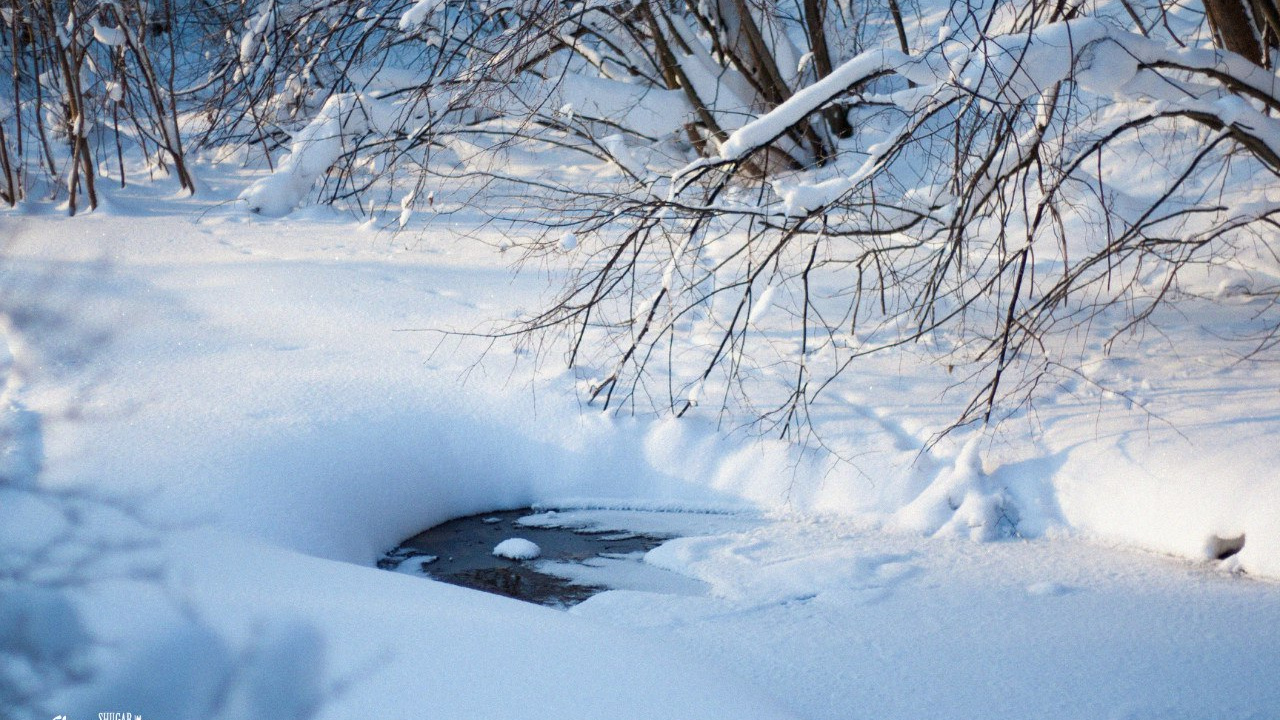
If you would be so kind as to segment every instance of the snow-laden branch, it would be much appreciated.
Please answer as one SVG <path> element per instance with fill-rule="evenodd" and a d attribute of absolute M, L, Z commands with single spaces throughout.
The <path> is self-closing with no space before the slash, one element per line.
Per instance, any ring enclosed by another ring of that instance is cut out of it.
<path fill-rule="evenodd" d="M 240 194 L 240 199 L 247 203 L 251 211 L 266 216 L 282 216 L 292 211 L 310 191 L 316 180 L 330 169 L 349 148 L 348 141 L 365 133 L 380 120 L 385 124 L 390 120 L 393 112 L 385 103 L 357 94 L 343 94 L 331 97 L 312 121 L 294 136 L 290 153 L 273 173 L 256 181 Z"/>
<path fill-rule="evenodd" d="M 864 53 L 852 59 L 821 80 L 803 89 L 771 111 L 751 121 L 732 133 L 720 148 L 719 155 L 723 160 L 737 161 L 766 146 L 784 134 L 791 127 L 853 87 L 885 72 L 896 72 L 911 62 L 911 58 L 900 52 L 891 49 L 879 48 Z"/>
<path fill-rule="evenodd" d="M 937 109 L 962 97 L 972 97 L 990 106 L 1015 108 L 1068 81 L 1089 95 L 1116 103 L 1145 105 L 1147 117 L 1186 117 L 1215 128 L 1224 128 L 1274 170 L 1280 171 L 1280 122 L 1264 110 L 1280 108 L 1280 76 L 1226 51 L 1171 48 L 1143 36 L 1121 31 L 1093 17 L 1048 24 L 1030 32 L 986 38 L 967 48 L 948 41 L 914 57 L 891 49 L 877 48 L 858 55 L 776 107 L 734 130 L 720 148 L 720 163 L 737 164 L 784 136 L 795 124 L 879 76 L 897 75 L 916 87 L 882 97 L 913 119 L 885 141 L 874 145 L 857 169 L 813 182 L 786 180 L 774 182 L 788 214 L 802 215 L 831 204 L 884 167 L 889 154 L 910 138 L 903 134 Z M 677 179 L 706 171 L 707 164 L 699 160 L 674 175 Z M 1077 127 L 1073 132 L 1082 136 L 1088 127 Z"/>

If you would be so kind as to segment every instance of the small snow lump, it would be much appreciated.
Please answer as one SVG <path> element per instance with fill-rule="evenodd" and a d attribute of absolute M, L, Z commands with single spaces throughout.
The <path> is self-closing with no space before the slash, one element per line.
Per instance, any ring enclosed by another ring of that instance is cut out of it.
<path fill-rule="evenodd" d="M 520 538 L 510 538 L 499 543 L 492 552 L 496 556 L 516 560 L 531 560 L 537 558 L 541 553 L 539 546 L 528 540 Z"/>

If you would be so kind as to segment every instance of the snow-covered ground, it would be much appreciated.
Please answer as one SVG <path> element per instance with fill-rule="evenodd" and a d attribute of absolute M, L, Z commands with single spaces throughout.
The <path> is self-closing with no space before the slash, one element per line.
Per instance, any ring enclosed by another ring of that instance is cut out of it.
<path fill-rule="evenodd" d="M 814 408 L 824 445 L 801 448 L 716 430 L 712 420 L 603 416 L 579 403 L 574 375 L 512 343 L 440 335 L 435 329 L 469 330 L 535 307 L 548 290 L 545 273 L 512 274 L 498 228 L 417 216 L 400 235 L 320 210 L 264 222 L 231 201 L 247 182 L 207 167 L 197 199 L 161 198 L 136 189 L 113 196 L 101 212 L 73 219 L 39 209 L 2 215 L 4 333 L 8 343 L 0 549 L 7 584 L 0 588 L 0 703 L 17 718 L 127 711 L 148 718 L 438 717 L 443 718 L 1280 718 L 1280 523 L 1279 368 L 1226 358 L 1214 336 L 1250 327 L 1258 302 L 1223 291 L 1219 303 L 1188 303 L 1174 331 L 1122 356 L 1085 348 L 1072 381 L 1046 389 L 1039 405 L 992 435 L 958 435 L 921 452 L 966 397 L 944 393 L 950 378 L 906 355 L 878 357 Z M 451 517 L 536 503 L 552 506 L 744 512 L 750 524 L 715 523 L 652 551 L 645 561 L 706 583 L 704 593 L 606 592 L 565 613 L 373 568 L 378 555 L 419 530 Z M 1242 535 L 1243 550 L 1222 563 L 1209 557 Z M 1206 292 L 1232 278 L 1206 274 Z"/>

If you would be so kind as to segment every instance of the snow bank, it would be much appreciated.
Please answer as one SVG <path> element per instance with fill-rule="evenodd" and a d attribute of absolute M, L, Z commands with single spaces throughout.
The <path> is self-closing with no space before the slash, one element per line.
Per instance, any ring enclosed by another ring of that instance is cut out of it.
<path fill-rule="evenodd" d="M 1204 429 L 1194 441 L 1164 437 L 1140 454 L 1122 459 L 1110 454 L 1080 452 L 1064 465 L 1056 483 L 1064 517 L 1070 526 L 1115 542 L 1210 562 L 1221 552 L 1221 541 L 1243 537 L 1243 545 L 1231 565 L 1262 576 L 1280 577 L 1280 492 L 1274 479 L 1276 457 L 1260 448 L 1272 446 L 1272 430 L 1265 421 L 1247 420 L 1231 428 Z M 1259 446 L 1258 452 L 1241 452 L 1240 447 Z M 1125 439 L 1122 448 L 1134 441 Z"/>
<path fill-rule="evenodd" d="M 855 707 L 882 719 L 1028 717 L 1080 720 L 1086 718 L 1180 718 L 1269 716 L 1280 701 L 1280 688 L 1270 681 L 1280 644 L 1268 628 L 1280 619 L 1280 600 L 1273 586 L 1205 572 L 1189 572 L 1181 562 L 1061 538 L 1050 541 L 982 543 L 869 532 L 839 521 L 799 517 L 746 530 L 679 539 L 650 552 L 647 560 L 710 584 L 709 595 L 693 597 L 614 591 L 593 597 L 571 612 L 595 621 L 621 624 L 687 641 L 699 649 L 708 663 L 730 665 L 760 685 L 783 688 L 797 714 L 817 720 L 844 720 Z"/>
<path fill-rule="evenodd" d="M 642 707 L 646 717 L 680 720 L 716 720 L 727 717 L 772 720 L 793 717 L 760 692 L 669 647 L 661 647 L 633 633 L 582 622 L 555 610 L 384 571 L 332 562 L 205 531 L 172 539 L 171 553 L 202 559 L 183 570 L 183 586 L 190 612 L 203 619 L 197 624 L 180 622 L 148 643 L 141 637 L 127 637 L 122 645 L 131 655 L 84 695 L 71 695 L 69 706 L 83 715 L 109 708 L 157 717 L 234 719 L 373 716 L 402 717 L 410 706 L 436 717 L 485 719 L 574 717 L 601 720 L 629 717 Z"/>
<path fill-rule="evenodd" d="M 106 708 L 132 713 L 134 717 L 156 716 L 178 720 L 262 718 L 301 720 L 313 717 L 326 700 L 322 683 L 325 657 L 322 633 L 314 626 L 296 621 L 280 620 L 258 625 L 258 638 L 237 654 L 217 631 L 189 619 L 141 643 L 92 687 L 69 697 L 70 717 L 92 717 Z"/>
<path fill-rule="evenodd" d="M 31 718 L 116 711 L 149 717 L 204 718 L 403 716 L 410 696 L 440 717 L 619 718 L 643 708 L 648 718 L 791 718 L 765 694 L 670 648 L 541 608 L 374 569 L 373 560 L 405 537 L 449 517 L 572 495 L 619 503 L 646 495 L 675 506 L 732 504 L 726 494 L 644 468 L 643 426 L 531 403 L 530 395 L 501 391 L 503 380 L 463 386 L 456 379 L 472 362 L 469 352 L 433 358 L 418 335 L 390 329 L 475 312 L 474 302 L 516 291 L 506 270 L 459 263 L 452 267 L 392 263 L 345 227 L 352 264 L 321 263 L 312 251 L 317 225 L 281 225 L 248 232 L 239 222 L 215 222 L 218 239 L 259 241 L 276 259 L 245 264 L 230 243 L 171 241 L 206 234 L 211 226 L 159 222 L 147 236 L 134 236 L 135 218 L 101 215 L 91 230 L 114 260 L 84 317 L 119 318 L 110 347 L 66 372 L 110 378 L 94 396 L 92 421 L 58 421 L 66 378 L 33 366 L 33 380 L 15 389 L 42 421 L 36 425 L 43 471 L 15 453 L 4 466 L 30 487 L 0 483 L 0 556 L 7 564 L 39 557 L 55 583 L 65 570 L 75 582 L 65 590 L 24 579 L 31 593 L 0 588 L 0 691 L 28 702 Z M 56 235 L 36 250 L 64 258 L 61 275 L 81 259 L 86 235 L 55 223 Z M 15 339 L 40 347 L 65 340 L 48 333 Z M 118 517 L 89 509 L 103 495 L 118 507 Z M 424 293 L 436 301 L 419 316 Z"/>
<path fill-rule="evenodd" d="M 1123 446 L 1096 434 L 1097 396 L 1059 394 L 1038 412 L 1054 432 L 1011 443 L 976 436 L 953 438 L 924 450 L 938 425 L 952 419 L 952 405 L 919 401 L 940 396 L 949 379 L 922 366 L 867 363 L 860 377 L 872 391 L 835 390 L 841 414 L 820 417 L 830 453 L 781 442 L 722 435 L 711 419 L 614 420 L 492 383 L 457 384 L 456 378 L 473 371 L 467 353 L 428 354 L 420 334 L 390 332 L 493 311 L 498 297 L 520 297 L 538 285 L 513 286 L 505 269 L 422 265 L 369 259 L 360 243 L 326 251 L 350 255 L 350 264 L 314 262 L 315 227 L 266 226 L 260 232 L 281 259 L 247 264 L 226 280 L 227 246 L 172 246 L 162 231 L 147 243 L 128 234 L 132 219 L 103 217 L 96 226 L 118 234 L 119 286 L 149 288 L 145 293 L 120 290 L 96 312 L 113 317 L 145 312 L 147 330 L 122 328 L 112 354 L 97 363 L 118 388 L 147 388 L 141 405 L 126 392 L 106 393 L 96 422 L 41 428 L 42 411 L 60 412 L 61 388 L 33 407 L 10 406 L 5 417 L 34 439 L 7 450 L 5 470 L 29 477 L 47 454 L 46 482 L 75 488 L 111 477 L 112 486 L 142 500 L 147 515 L 173 522 L 200 523 L 326 559 L 368 564 L 407 536 L 454 516 L 532 504 L 655 509 L 754 510 L 842 516 L 903 531 L 992 539 L 1073 529 L 1203 560 L 1212 538 L 1247 537 L 1236 562 L 1250 573 L 1279 575 L 1280 540 L 1270 508 L 1280 507 L 1280 484 L 1267 470 L 1280 459 L 1265 436 L 1270 403 L 1248 388 L 1259 376 L 1245 367 L 1209 378 L 1177 380 L 1182 365 L 1156 355 L 1145 371 L 1156 385 L 1183 382 L 1184 396 L 1207 398 L 1184 409 L 1164 435 L 1131 431 L 1135 416 L 1115 400 L 1101 417 L 1125 430 Z M 13 515 L 45 519 L 30 533 L 3 536 L 16 553 L 57 536 L 65 520 L 45 499 L 20 494 L 0 506 Z M 572 379 L 548 379 L 544 396 L 568 398 Z M 80 238 L 68 233 L 65 248 L 51 240 L 41 252 L 66 253 Z M 1186 336 L 1185 347 L 1213 347 L 1210 334 Z M 1253 407 L 1257 420 L 1237 419 L 1233 407 Z M 245 228 L 226 224 L 215 231 L 240 238 Z M 490 354 L 493 377 L 506 377 L 503 363 Z M 172 308 L 153 303 L 164 296 L 183 299 Z M 756 320 L 773 318 L 760 301 Z M 1252 317 L 1249 304 L 1234 312 Z"/>
<path fill-rule="evenodd" d="M 91 640 L 68 594 L 54 588 L 6 583 L 0 593 L 0 698 L 7 710 L 16 712 L 39 704 L 59 688 L 86 676 L 92 666 L 86 650 Z"/>

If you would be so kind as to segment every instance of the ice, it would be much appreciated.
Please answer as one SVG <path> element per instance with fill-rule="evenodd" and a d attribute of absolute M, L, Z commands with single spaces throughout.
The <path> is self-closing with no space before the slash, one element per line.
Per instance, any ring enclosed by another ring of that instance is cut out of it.
<path fill-rule="evenodd" d="M 537 566 L 538 571 L 564 578 L 576 584 L 606 587 L 611 591 L 628 590 L 643 591 L 668 595 L 699 595 L 705 593 L 707 587 L 704 583 L 680 574 L 664 570 L 643 561 L 644 553 L 633 553 L 625 555 L 607 555 L 578 562 L 558 562 L 540 561 Z"/>

